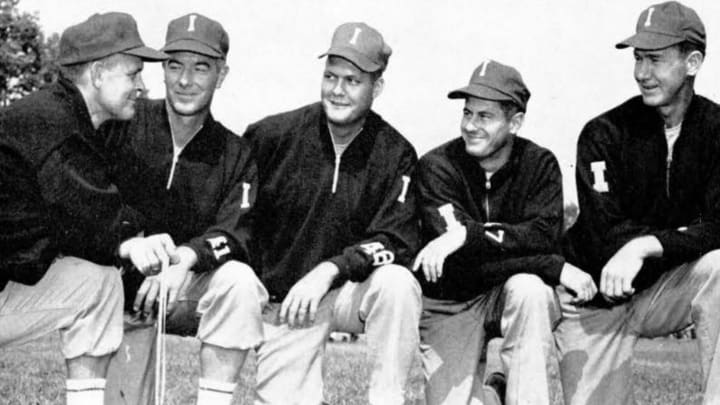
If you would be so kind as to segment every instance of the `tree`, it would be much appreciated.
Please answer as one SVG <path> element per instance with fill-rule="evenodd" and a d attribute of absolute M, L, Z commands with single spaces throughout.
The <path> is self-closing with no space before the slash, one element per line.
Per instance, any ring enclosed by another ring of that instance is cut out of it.
<path fill-rule="evenodd" d="M 20 12 L 17 7 L 20 0 L 0 0 L 0 106 L 6 106 L 13 101 L 26 95 L 55 80 L 59 71 L 54 62 L 57 56 L 59 48 L 59 37 L 56 32 L 46 38 L 39 25 L 38 15 L 25 12 Z"/>

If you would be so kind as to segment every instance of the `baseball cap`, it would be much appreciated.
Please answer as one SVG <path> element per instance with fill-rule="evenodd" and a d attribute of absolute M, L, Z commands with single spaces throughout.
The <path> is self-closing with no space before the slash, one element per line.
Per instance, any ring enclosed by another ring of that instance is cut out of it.
<path fill-rule="evenodd" d="M 97 13 L 91 16 L 85 21 L 67 28 L 60 37 L 58 64 L 63 65 L 71 65 L 96 60 L 117 53 L 122 53 L 137 56 L 146 61 L 158 61 L 167 59 L 167 55 L 154 49 L 147 47 L 140 38 L 134 18 L 128 14 L 117 12 L 110 12 L 102 14 Z"/>
<path fill-rule="evenodd" d="M 650 6 L 640 14 L 636 27 L 636 34 L 617 44 L 616 48 L 621 49 L 629 47 L 648 50 L 654 50 L 666 48 L 686 41 L 698 45 L 704 50 L 706 45 L 706 36 L 705 27 L 696 12 L 692 9 L 674 1 L 670 1 Z"/>
<path fill-rule="evenodd" d="M 474 70 L 467 86 L 448 93 L 448 98 L 452 99 L 463 98 L 470 96 L 488 100 L 501 101 L 514 101 L 524 112 L 530 97 L 530 92 L 524 83 L 520 74 L 515 68 L 490 59 L 484 61 Z"/>
<path fill-rule="evenodd" d="M 336 29 L 332 38 L 331 45 L 327 52 L 319 56 L 320 58 L 331 55 L 341 57 L 350 61 L 363 71 L 371 73 L 384 70 L 387 66 L 392 50 L 377 30 L 362 22 L 343 23 Z"/>
<path fill-rule="evenodd" d="M 197 13 L 191 13 L 172 20 L 168 25 L 166 37 L 166 44 L 161 50 L 165 52 L 184 51 L 188 51 L 212 57 L 225 59 L 229 50 L 229 37 L 227 33 L 220 23 L 216 21 Z"/>

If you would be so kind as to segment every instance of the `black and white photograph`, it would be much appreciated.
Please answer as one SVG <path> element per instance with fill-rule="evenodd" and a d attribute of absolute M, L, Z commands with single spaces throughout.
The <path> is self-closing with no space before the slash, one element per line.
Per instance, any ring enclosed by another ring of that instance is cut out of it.
<path fill-rule="evenodd" d="M 109 1 L 0 0 L 0 404 L 12 405 L 232 405 L 627 405 L 720 404 L 720 269 L 720 44 L 720 1 L 694 0 L 656 2 L 635 0 L 398 1 L 301 0 Z"/>

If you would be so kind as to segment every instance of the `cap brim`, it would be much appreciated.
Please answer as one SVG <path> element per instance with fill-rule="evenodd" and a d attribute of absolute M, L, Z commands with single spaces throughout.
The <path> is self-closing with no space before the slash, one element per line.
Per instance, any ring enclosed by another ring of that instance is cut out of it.
<path fill-rule="evenodd" d="M 341 57 L 349 61 L 365 72 L 372 73 L 380 70 L 382 66 L 374 62 L 362 54 L 351 48 L 335 47 L 331 47 L 327 52 L 319 56 L 320 59 L 326 56 L 336 56 Z"/>
<path fill-rule="evenodd" d="M 448 93 L 448 98 L 453 99 L 466 98 L 470 96 L 483 99 L 498 101 L 508 100 L 518 102 L 506 94 L 486 86 L 475 84 L 471 84 L 462 88 L 452 91 Z"/>
<path fill-rule="evenodd" d="M 188 39 L 181 39 L 167 44 L 160 50 L 164 52 L 175 52 L 186 51 L 216 58 L 224 58 L 225 56 L 219 51 L 199 41 Z"/>
<path fill-rule="evenodd" d="M 663 49 L 675 45 L 684 41 L 684 38 L 660 33 L 656 33 L 645 31 L 641 31 L 619 43 L 614 46 L 618 49 L 622 49 L 630 47 L 647 50 L 654 50 Z"/>
<path fill-rule="evenodd" d="M 133 48 L 126 50 L 121 51 L 121 53 L 132 55 L 140 58 L 145 61 L 162 61 L 168 59 L 168 55 L 163 52 L 155 50 L 151 48 L 144 46 L 140 46 L 142 47 Z"/>

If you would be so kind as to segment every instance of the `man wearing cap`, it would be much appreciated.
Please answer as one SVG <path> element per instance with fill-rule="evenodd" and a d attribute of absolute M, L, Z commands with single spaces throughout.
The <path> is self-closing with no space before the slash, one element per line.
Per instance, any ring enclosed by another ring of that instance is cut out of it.
<path fill-rule="evenodd" d="M 640 15 L 634 35 L 615 46 L 619 48 L 634 47 L 634 76 L 641 94 L 593 119 L 583 128 L 578 141 L 576 175 L 580 214 L 576 225 L 569 231 L 565 253 L 568 267 L 578 268 L 592 276 L 600 294 L 585 305 L 569 304 L 567 294 L 560 294 L 563 319 L 557 330 L 558 346 L 562 353 L 561 372 L 566 404 L 633 404 L 632 368 L 632 351 L 638 338 L 663 336 L 694 324 L 699 345 L 705 404 L 720 403 L 720 370 L 715 362 L 720 356 L 718 349 L 720 290 L 720 198 L 720 106 L 694 92 L 694 80 L 702 65 L 706 46 L 705 28 L 695 11 L 677 2 L 667 2 L 648 7 Z"/>
<path fill-rule="evenodd" d="M 151 251 L 140 259 L 138 247 L 130 238 L 142 229 L 142 215 L 127 206 L 111 180 L 102 138 L 95 130 L 107 119 L 130 119 L 135 111 L 136 98 L 145 90 L 141 76 L 144 61 L 162 60 L 167 55 L 144 46 L 133 18 L 125 13 L 97 14 L 65 30 L 61 37 L 58 63 L 63 76 L 54 84 L 23 99 L 0 111 L 0 326 L 0 346 L 25 342 L 56 330 L 60 331 L 62 351 L 67 367 L 67 404 L 102 404 L 106 371 L 110 356 L 119 346 L 122 335 L 122 288 L 120 273 L 114 266 L 118 255 L 131 260 L 142 271 L 149 273 L 156 270 L 160 261 L 176 260 L 171 243 L 165 235 L 152 236 L 146 244 Z"/>
<path fill-rule="evenodd" d="M 148 218 L 147 233 L 168 233 L 176 245 L 180 260 L 168 268 L 165 277 L 169 293 L 167 332 L 183 335 L 196 335 L 201 342 L 198 404 L 231 404 L 235 381 L 248 350 L 260 344 L 260 334 L 253 329 L 252 313 L 259 312 L 267 296 L 248 263 L 249 218 L 256 194 L 256 166 L 250 155 L 250 144 L 213 119 L 210 105 L 216 89 L 220 88 L 228 70 L 226 59 L 229 48 L 229 36 L 220 23 L 195 12 L 172 20 L 168 26 L 165 46 L 161 49 L 170 57 L 163 64 L 166 92 L 165 100 L 141 100 L 135 119 L 128 121 L 111 121 L 104 129 L 113 153 L 118 186 L 130 205 L 136 208 Z M 114 359 L 109 377 L 108 402 L 122 404 L 149 403 L 152 398 L 154 323 L 159 284 L 158 276 L 144 278 L 130 272 L 125 279 L 126 303 L 129 313 L 124 342 Z"/>
<path fill-rule="evenodd" d="M 559 253 L 559 240 L 563 223 L 563 206 L 561 173 L 555 155 L 518 134 L 523 122 L 530 93 L 517 69 L 489 59 L 482 62 L 473 72 L 468 85 L 447 94 L 450 99 L 464 99 L 460 136 L 436 148 L 420 159 L 415 175 L 422 223 L 422 239 L 427 243 L 412 265 L 423 287 L 423 313 L 420 325 L 422 359 L 427 380 L 425 392 L 428 404 L 549 404 L 548 364 L 554 353 L 553 329 L 561 314 L 552 286 L 561 282 L 571 288 L 583 288 L 572 274 L 560 274 L 563 260 Z M 480 360 L 487 341 L 498 335 L 502 336 L 501 360 L 502 370 L 485 379 Z"/>
<path fill-rule="evenodd" d="M 419 285 L 407 268 L 417 248 L 418 235 L 413 193 L 409 191 L 411 173 L 418 158 L 411 144 L 370 108 L 383 89 L 383 76 L 391 50 L 378 31 L 364 23 L 346 23 L 336 28 L 326 59 L 321 88 L 321 101 L 294 110 L 269 117 L 249 126 L 245 134 L 253 145 L 258 165 L 259 189 L 255 215 L 253 264 L 271 298 L 263 311 L 263 341 L 258 350 L 256 404 L 318 404 L 322 401 L 323 389 L 321 366 L 325 343 L 332 330 L 366 334 L 369 347 L 370 381 L 368 402 L 372 404 L 403 404 L 407 377 L 417 351 L 421 295 Z"/>

